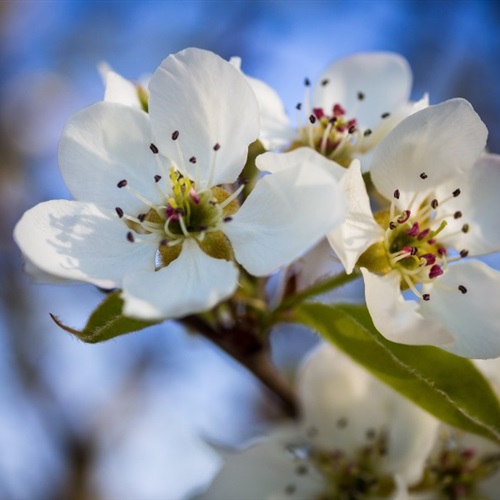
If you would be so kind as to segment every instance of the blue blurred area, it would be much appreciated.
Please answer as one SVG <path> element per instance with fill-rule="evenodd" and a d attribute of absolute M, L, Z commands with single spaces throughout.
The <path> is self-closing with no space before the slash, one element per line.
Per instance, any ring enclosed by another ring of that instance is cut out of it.
<path fill-rule="evenodd" d="M 24 210 L 45 199 L 70 197 L 57 168 L 57 142 L 66 119 L 75 111 L 102 98 L 103 89 L 96 65 L 103 60 L 129 79 L 149 75 L 166 56 L 190 45 L 209 49 L 225 57 L 242 56 L 244 72 L 269 82 L 281 95 L 289 109 L 301 98 L 304 76 L 315 78 L 334 58 L 356 51 L 390 50 L 402 53 L 414 70 L 414 99 L 429 91 L 432 103 L 459 96 L 469 99 L 490 130 L 489 150 L 500 153 L 500 100 L 497 95 L 500 78 L 500 9 L 496 2 L 440 1 L 182 1 L 13 1 L 0 3 L 0 249 L 1 255 L 0 372 L 0 499 L 96 499 L 179 499 L 208 480 L 218 466 L 217 455 L 200 437 L 227 444 L 238 444 L 256 434 L 281 414 L 273 401 L 252 377 L 207 343 L 169 324 L 94 347 L 78 343 L 53 325 L 47 312 L 58 313 L 69 325 L 81 325 L 102 296 L 91 287 L 77 286 L 65 288 L 32 285 L 22 272 L 21 258 L 11 239 L 12 229 Z M 311 340 L 304 332 L 280 332 L 280 364 L 293 366 Z"/>

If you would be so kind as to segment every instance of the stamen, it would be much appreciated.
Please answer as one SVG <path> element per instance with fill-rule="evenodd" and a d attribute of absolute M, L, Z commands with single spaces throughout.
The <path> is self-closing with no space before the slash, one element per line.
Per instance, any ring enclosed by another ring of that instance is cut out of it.
<path fill-rule="evenodd" d="M 309 120 L 311 124 L 314 124 L 316 122 L 316 118 L 312 113 L 309 117 Z"/>
<path fill-rule="evenodd" d="M 428 175 L 424 172 L 423 171 L 420 175 L 420 178 L 424 180 L 428 178 Z"/>
<path fill-rule="evenodd" d="M 151 143 L 150 145 L 150 149 L 153 153 L 154 154 L 158 154 L 159 152 L 159 150 L 155 144 Z"/>
<path fill-rule="evenodd" d="M 229 222 L 233 220 L 234 219 L 230 216 L 227 216 L 223 218 L 223 222 Z"/>
<path fill-rule="evenodd" d="M 419 224 L 418 222 L 414 222 L 411 228 L 406 230 L 406 234 L 407 234 L 410 236 L 414 237 L 418 235 L 420 231 L 419 228 Z"/>
<path fill-rule="evenodd" d="M 321 81 L 321 85 L 323 86 L 325 86 L 329 83 L 329 79 L 324 79 Z"/>
<path fill-rule="evenodd" d="M 126 179 L 124 179 L 122 180 L 117 183 L 117 187 L 119 188 L 123 188 L 123 187 L 127 186 L 128 183 Z"/>
<path fill-rule="evenodd" d="M 142 213 L 140 214 L 139 214 L 137 218 L 141 223 L 145 221 L 146 215 L 147 214 Z"/>
<path fill-rule="evenodd" d="M 179 135 L 179 131 L 177 130 L 173 132 L 171 137 L 172 139 L 172 140 L 176 141 L 178 139 Z"/>
<path fill-rule="evenodd" d="M 356 130 L 356 126 L 353 125 L 349 127 L 348 132 L 349 134 L 353 134 Z"/>
<path fill-rule="evenodd" d="M 244 184 L 238 187 L 238 189 L 222 202 L 219 205 L 220 208 L 223 209 L 233 201 L 241 193 L 245 186 Z"/>
<path fill-rule="evenodd" d="M 366 129 L 363 134 L 364 137 L 367 137 L 372 134 L 372 130 L 370 129 Z"/>
<path fill-rule="evenodd" d="M 135 240 L 133 233 L 130 231 L 128 231 L 126 237 L 129 242 L 133 243 Z"/>
<path fill-rule="evenodd" d="M 417 238 L 418 240 L 422 240 L 426 238 L 429 234 L 430 233 L 430 229 L 428 228 L 426 228 L 418 234 Z"/>
<path fill-rule="evenodd" d="M 462 212 L 460 211 L 456 211 L 453 215 L 454 219 L 457 219 L 462 217 Z"/>
<path fill-rule="evenodd" d="M 466 249 L 464 249 L 460 251 L 460 256 L 463 258 L 467 257 L 469 255 L 469 251 Z"/>
<path fill-rule="evenodd" d="M 432 266 L 429 272 L 429 278 L 432 279 L 433 279 L 443 274 L 443 271 L 441 267 L 437 264 L 436 264 Z"/>
<path fill-rule="evenodd" d="M 194 156 L 190 158 L 189 161 L 189 162 L 193 164 L 197 163 L 197 161 L 196 156 L 195 158 Z"/>
<path fill-rule="evenodd" d="M 357 99 L 361 101 L 365 99 L 365 94 L 363 92 L 359 91 L 357 93 Z"/>
<path fill-rule="evenodd" d="M 397 222 L 400 224 L 406 223 L 405 222 L 409 219 L 411 215 L 411 211 L 410 210 L 406 210 L 401 213 L 401 215 L 397 218 Z"/>
<path fill-rule="evenodd" d="M 431 253 L 426 253 L 428 254 L 421 255 L 420 258 L 425 260 L 426 261 L 426 265 L 431 265 L 435 264 L 436 258 L 436 256 L 435 255 Z"/>
<path fill-rule="evenodd" d="M 115 210 L 119 218 L 122 218 L 124 216 L 124 212 L 120 207 L 116 207 Z"/>
<path fill-rule="evenodd" d="M 464 233 L 468 233 L 470 228 L 469 225 L 470 224 L 464 224 L 462 227 L 461 231 Z"/>
<path fill-rule="evenodd" d="M 400 197 L 400 191 L 397 189 L 396 189 L 393 194 L 394 198 L 399 199 Z"/>
<path fill-rule="evenodd" d="M 460 285 L 459 284 L 458 289 L 462 294 L 466 294 L 467 293 L 467 289 L 464 285 Z"/>
<path fill-rule="evenodd" d="M 437 199 L 433 199 L 431 202 L 431 206 L 434 210 L 435 209 L 439 206 L 439 203 Z"/>
<path fill-rule="evenodd" d="M 218 151 L 220 148 L 221 147 L 219 143 L 217 143 L 213 146 L 213 150 L 216 151 Z"/>
<path fill-rule="evenodd" d="M 306 77 L 304 80 L 304 84 L 306 87 L 310 86 L 310 82 L 309 78 Z"/>
<path fill-rule="evenodd" d="M 157 184 L 161 179 L 162 178 L 161 176 L 157 174 L 157 175 L 154 176 L 154 179 Z"/>
<path fill-rule="evenodd" d="M 382 114 L 381 117 L 383 119 L 384 119 L 390 116 L 390 113 L 388 112 L 386 112 Z"/>
<path fill-rule="evenodd" d="M 389 224 L 389 228 L 392 230 L 393 230 L 397 227 L 395 223 L 392 220 Z"/>
<path fill-rule="evenodd" d="M 302 103 L 297 103 L 296 106 L 296 110 L 300 111 L 302 107 Z"/>
<path fill-rule="evenodd" d="M 422 299 L 425 301 L 429 301 L 430 299 L 430 294 L 427 293 L 422 295 Z"/>
<path fill-rule="evenodd" d="M 458 197 L 461 193 L 461 191 L 458 187 L 457 189 L 453 191 L 452 195 L 454 196 L 452 197 Z"/>

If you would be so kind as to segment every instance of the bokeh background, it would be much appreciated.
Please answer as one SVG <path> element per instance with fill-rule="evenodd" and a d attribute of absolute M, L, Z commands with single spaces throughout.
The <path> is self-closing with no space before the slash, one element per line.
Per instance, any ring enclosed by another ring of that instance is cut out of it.
<path fill-rule="evenodd" d="M 24 210 L 44 200 L 70 197 L 56 165 L 58 140 L 64 123 L 72 113 L 103 98 L 103 88 L 96 64 L 104 61 L 129 79 L 149 75 L 166 56 L 191 45 L 209 49 L 225 57 L 242 56 L 244 72 L 269 82 L 282 96 L 289 110 L 301 99 L 304 76 L 315 78 L 333 59 L 356 51 L 389 50 L 400 52 L 409 60 L 414 72 L 414 99 L 429 91 L 432 104 L 458 95 L 469 100 L 489 127 L 489 149 L 500 154 L 500 6 L 496 1 L 259 1 L 0 1 L 0 498 L 10 500 L 79 499 L 182 499 L 204 485 L 221 465 L 218 454 L 208 443 L 240 445 L 283 417 L 273 398 L 244 370 L 204 340 L 188 334 L 172 322 L 99 345 L 83 345 L 56 327 L 48 312 L 58 314 L 68 324 L 79 327 L 103 296 L 91 286 L 62 287 L 32 284 L 23 273 L 20 255 L 12 240 L 12 229 Z M 276 334 L 277 363 L 290 371 L 315 340 L 310 333 L 284 329 Z M 489 261 L 498 268 L 498 260 Z"/>

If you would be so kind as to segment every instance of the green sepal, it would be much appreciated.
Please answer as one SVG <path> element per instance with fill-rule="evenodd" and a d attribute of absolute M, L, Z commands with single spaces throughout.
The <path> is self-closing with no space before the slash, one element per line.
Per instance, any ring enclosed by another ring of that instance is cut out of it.
<path fill-rule="evenodd" d="M 120 291 L 115 291 L 107 296 L 91 314 L 83 330 L 79 330 L 69 327 L 62 323 L 58 317 L 50 313 L 51 317 L 57 325 L 66 331 L 74 335 L 84 342 L 89 343 L 97 343 L 105 341 L 115 337 L 143 329 L 158 323 L 158 321 L 146 321 L 133 318 L 127 317 L 122 314 L 123 301 L 120 296 Z"/>
<path fill-rule="evenodd" d="M 457 428 L 500 442 L 500 402 L 487 381 L 470 360 L 462 358 L 432 346 L 412 346 L 394 343 L 387 340 L 374 327 L 367 309 L 365 305 L 328 305 L 313 303 L 303 303 L 294 310 L 291 315 L 292 320 L 314 329 L 326 339 L 335 345 L 385 383 L 420 406 L 439 419 Z"/>

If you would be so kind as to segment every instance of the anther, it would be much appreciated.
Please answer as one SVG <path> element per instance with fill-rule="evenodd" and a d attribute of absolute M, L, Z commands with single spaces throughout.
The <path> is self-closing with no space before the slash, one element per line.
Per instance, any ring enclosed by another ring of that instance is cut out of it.
<path fill-rule="evenodd" d="M 356 130 L 356 128 L 353 124 L 353 126 L 349 127 L 348 132 L 349 134 L 353 134 Z"/>
<path fill-rule="evenodd" d="M 228 222 L 232 221 L 232 217 L 231 216 L 227 216 L 223 218 L 223 222 Z"/>
<path fill-rule="evenodd" d="M 213 146 L 213 150 L 216 151 L 218 151 L 220 148 L 221 147 L 219 143 L 217 143 Z"/>
<path fill-rule="evenodd" d="M 321 85 L 323 86 L 325 86 L 329 83 L 329 79 L 324 79 L 321 81 Z"/>
<path fill-rule="evenodd" d="M 366 137 L 372 134 L 372 130 L 370 129 L 366 129 L 363 134 Z"/>
<path fill-rule="evenodd" d="M 429 301 L 430 299 L 430 294 L 426 294 L 428 293 L 422 295 L 422 299 L 425 301 Z"/>
<path fill-rule="evenodd" d="M 336 123 L 337 119 L 337 117 L 333 116 L 335 117 L 333 117 L 329 119 L 329 123 L 333 125 L 334 124 Z"/>
<path fill-rule="evenodd" d="M 194 156 L 190 158 L 189 161 L 190 163 L 195 164 L 197 161 L 196 156 L 195 158 Z"/>
<path fill-rule="evenodd" d="M 135 239 L 133 233 L 130 231 L 128 231 L 126 236 L 128 241 L 132 243 L 136 240 Z"/>
<path fill-rule="evenodd" d="M 470 228 L 469 229 L 469 224 L 464 224 L 462 227 L 461 231 L 464 233 L 468 233 Z"/>
<path fill-rule="evenodd" d="M 432 279 L 437 277 L 443 274 L 443 271 L 441 267 L 437 264 L 436 264 L 432 266 L 429 272 L 429 278 Z"/>
<path fill-rule="evenodd" d="M 316 118 L 312 113 L 309 117 L 309 120 L 311 124 L 314 124 L 316 122 Z"/>
<path fill-rule="evenodd" d="M 124 179 L 122 180 L 117 183 L 117 187 L 119 188 L 123 188 L 123 187 L 127 186 L 128 183 L 127 180 Z"/>
<path fill-rule="evenodd" d="M 309 78 L 306 77 L 304 80 L 304 85 L 306 86 L 310 86 L 310 82 Z"/>
<path fill-rule="evenodd" d="M 466 249 L 462 249 L 460 252 L 460 256 L 463 258 L 467 257 L 469 255 L 469 251 Z"/>
<path fill-rule="evenodd" d="M 458 187 L 457 189 L 453 191 L 452 195 L 454 196 L 452 197 L 458 197 L 460 195 L 461 191 Z"/>
<path fill-rule="evenodd" d="M 381 117 L 383 119 L 384 119 L 390 116 L 390 113 L 388 112 L 386 112 L 382 114 Z"/>
<path fill-rule="evenodd" d="M 426 265 L 431 265 L 435 264 L 436 258 L 436 256 L 435 255 L 431 253 L 429 253 L 422 255 L 420 258 L 424 259 L 426 261 Z"/>
<path fill-rule="evenodd" d="M 299 110 L 300 111 L 302 107 L 302 103 L 297 103 L 296 106 L 296 110 Z"/>
<path fill-rule="evenodd" d="M 396 227 L 396 225 L 392 220 L 389 224 L 389 228 L 392 230 L 394 230 Z"/>
<path fill-rule="evenodd" d="M 462 217 L 462 212 L 460 211 L 456 211 L 453 215 L 454 219 L 457 219 Z"/>
<path fill-rule="evenodd" d="M 417 238 L 418 240 L 422 240 L 426 238 L 429 234 L 430 233 L 430 229 L 428 228 L 426 228 L 418 234 Z"/>
<path fill-rule="evenodd" d="M 364 100 L 365 96 L 365 94 L 363 92 L 359 91 L 357 93 L 357 97 L 360 101 Z"/>
<path fill-rule="evenodd" d="M 138 218 L 138 219 L 141 223 L 144 222 L 145 218 L 146 218 L 146 214 L 142 213 L 140 214 L 139 214 L 137 218 Z"/>
<path fill-rule="evenodd" d="M 397 218 L 397 222 L 400 224 L 402 224 L 404 223 L 409 219 L 411 214 L 410 210 L 406 210 L 401 213 L 401 215 Z"/>
<path fill-rule="evenodd" d="M 150 149 L 153 153 L 154 154 L 158 154 L 159 152 L 159 150 L 155 144 L 151 143 L 150 145 Z"/>
<path fill-rule="evenodd" d="M 418 222 L 414 222 L 411 228 L 406 230 L 406 234 L 413 237 L 417 236 L 420 232 L 419 226 Z"/>
<path fill-rule="evenodd" d="M 154 176 L 154 179 L 157 184 L 161 179 L 162 178 L 161 176 L 157 174 L 157 175 Z"/>
<path fill-rule="evenodd" d="M 424 172 L 423 171 L 420 175 L 420 178 L 424 180 L 428 178 L 428 175 Z"/>
<path fill-rule="evenodd" d="M 466 294 L 467 293 L 467 289 L 464 285 L 460 285 L 459 284 L 458 289 L 462 294 Z"/>
<path fill-rule="evenodd" d="M 397 189 L 396 189 L 393 194 L 394 198 L 399 199 L 400 197 L 400 191 Z"/>
<path fill-rule="evenodd" d="M 171 137 L 174 141 L 178 139 L 179 135 L 179 131 L 175 131 L 173 132 Z"/>
<path fill-rule="evenodd" d="M 445 256 L 447 253 L 447 251 L 445 247 L 440 247 L 439 249 L 438 247 L 437 253 L 441 256 Z"/>
<path fill-rule="evenodd" d="M 431 206 L 434 210 L 435 209 L 439 206 L 439 203 L 437 199 L 433 199 L 431 202 Z"/>
<path fill-rule="evenodd" d="M 120 207 L 116 207 L 115 210 L 119 218 L 122 218 L 124 216 L 124 212 Z"/>
<path fill-rule="evenodd" d="M 167 246 L 168 242 L 169 241 L 165 238 L 160 241 L 160 246 Z"/>

